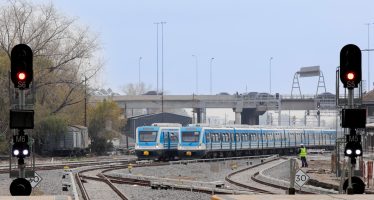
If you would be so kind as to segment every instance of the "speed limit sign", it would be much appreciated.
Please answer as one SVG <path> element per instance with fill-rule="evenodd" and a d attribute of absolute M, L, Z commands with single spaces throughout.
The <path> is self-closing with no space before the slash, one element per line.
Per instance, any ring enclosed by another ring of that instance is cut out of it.
<path fill-rule="evenodd" d="M 302 187 L 310 178 L 307 174 L 300 169 L 296 172 L 295 179 L 295 183 L 300 187 Z"/>

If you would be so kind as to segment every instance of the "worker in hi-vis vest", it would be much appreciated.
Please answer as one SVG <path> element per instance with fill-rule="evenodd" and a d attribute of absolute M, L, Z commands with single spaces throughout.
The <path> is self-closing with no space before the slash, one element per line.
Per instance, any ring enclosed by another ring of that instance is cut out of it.
<path fill-rule="evenodd" d="M 307 153 L 306 147 L 302 144 L 299 145 L 302 147 L 300 147 L 298 152 L 301 160 L 302 162 L 302 167 L 308 167 L 308 164 L 306 159 Z"/>

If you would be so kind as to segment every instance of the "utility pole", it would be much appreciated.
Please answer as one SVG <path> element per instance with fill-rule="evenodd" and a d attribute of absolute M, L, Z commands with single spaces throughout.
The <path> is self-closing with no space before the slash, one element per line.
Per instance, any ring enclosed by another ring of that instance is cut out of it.
<path fill-rule="evenodd" d="M 156 92 L 158 96 L 159 92 L 159 54 L 158 49 L 159 51 L 159 45 L 158 43 L 159 39 L 158 32 L 159 32 L 158 28 L 160 23 L 158 22 L 155 23 L 157 28 L 156 29 L 156 58 L 157 74 L 157 87 Z"/>
<path fill-rule="evenodd" d="M 159 22 L 161 23 L 161 35 L 162 33 L 161 38 L 161 59 L 162 75 L 162 108 L 161 110 L 163 114 L 164 111 L 164 47 L 163 49 L 164 45 L 164 39 L 163 28 L 164 24 L 165 24 L 167 23 L 163 21 Z M 162 114 L 162 122 L 164 122 L 164 117 L 163 117 L 164 115 Z"/>

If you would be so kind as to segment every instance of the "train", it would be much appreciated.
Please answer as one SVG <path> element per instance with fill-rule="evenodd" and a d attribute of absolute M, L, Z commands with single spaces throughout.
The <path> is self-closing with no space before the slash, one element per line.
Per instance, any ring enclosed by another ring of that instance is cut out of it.
<path fill-rule="evenodd" d="M 180 158 L 212 158 L 221 157 L 244 156 L 267 154 L 279 154 L 283 155 L 296 153 L 301 144 L 304 144 L 307 148 L 316 149 L 333 149 L 335 145 L 336 131 L 331 129 L 288 128 L 258 127 L 217 127 L 203 127 L 192 125 L 194 126 L 182 127 L 180 130 L 180 144 L 178 148 L 178 154 Z"/>
<path fill-rule="evenodd" d="M 336 130 L 329 129 L 295 128 L 280 128 L 255 126 L 223 127 L 213 127 L 193 124 L 185 127 L 173 127 L 173 133 L 179 136 L 172 141 L 161 136 L 168 132 L 167 127 L 149 126 L 138 127 L 136 134 L 136 154 L 139 159 L 181 159 L 204 158 L 209 158 L 271 154 L 279 154 L 284 155 L 296 153 L 301 144 L 304 144 L 307 148 L 331 150 L 335 147 Z M 153 131 L 152 142 L 140 138 L 144 138 L 145 134 L 150 134 L 149 131 Z M 164 145 L 169 143 L 173 145 Z"/>
<path fill-rule="evenodd" d="M 42 147 L 43 154 L 47 154 L 57 156 L 82 156 L 88 153 L 88 149 L 91 142 L 88 133 L 88 128 L 84 126 L 78 125 L 70 125 L 66 127 L 66 132 L 63 134 L 58 134 L 53 136 L 49 136 L 44 138 L 43 149 Z"/>
<path fill-rule="evenodd" d="M 180 130 L 181 125 L 172 123 L 155 123 L 150 126 L 141 126 L 136 129 L 136 133 L 135 140 L 136 140 L 135 147 L 135 154 L 140 160 L 144 159 L 167 160 L 172 160 L 177 159 L 178 155 L 178 141 Z"/>

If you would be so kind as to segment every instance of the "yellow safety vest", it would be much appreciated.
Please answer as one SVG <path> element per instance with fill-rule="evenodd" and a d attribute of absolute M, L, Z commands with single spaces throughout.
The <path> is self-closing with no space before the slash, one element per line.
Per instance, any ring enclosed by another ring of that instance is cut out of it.
<path fill-rule="evenodd" d="M 306 157 L 307 153 L 307 151 L 305 147 L 303 148 L 301 148 L 300 151 L 299 156 L 302 157 Z"/>

